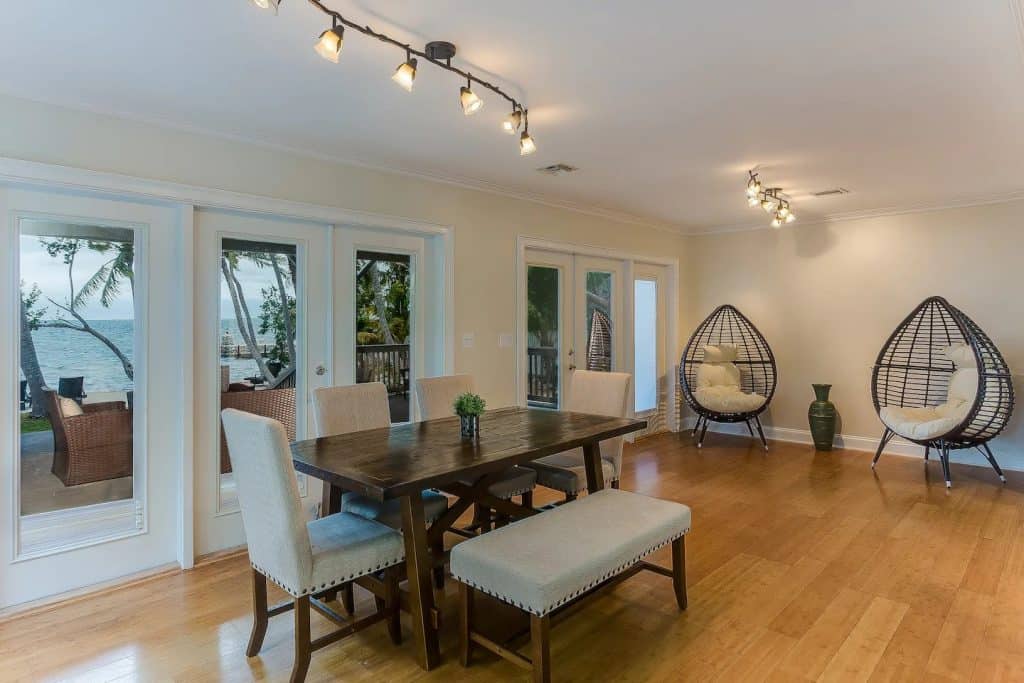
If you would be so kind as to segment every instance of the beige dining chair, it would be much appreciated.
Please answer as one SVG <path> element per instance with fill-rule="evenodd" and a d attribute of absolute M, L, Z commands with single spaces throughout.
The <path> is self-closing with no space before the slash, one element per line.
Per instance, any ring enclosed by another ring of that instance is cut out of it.
<path fill-rule="evenodd" d="M 401 643 L 399 573 L 405 558 L 403 537 L 386 525 L 353 514 L 342 513 L 307 522 L 302 508 L 296 475 L 284 426 L 272 419 L 229 408 L 222 411 L 222 424 L 233 455 L 233 469 L 252 570 L 254 623 L 246 652 L 249 657 L 256 656 L 262 647 L 270 616 L 294 610 L 294 659 L 291 682 L 304 681 L 313 651 L 385 619 L 393 642 Z M 377 603 L 377 614 L 351 622 L 319 600 L 343 584 L 369 576 L 384 571 L 383 596 Z M 339 625 L 337 632 L 310 640 L 310 606 Z M 291 596 L 290 603 L 269 610 L 267 603 L 267 578 Z"/>
<path fill-rule="evenodd" d="M 415 389 L 420 411 L 421 419 L 428 420 L 455 416 L 454 403 L 459 395 L 476 391 L 473 375 L 463 374 L 452 375 L 417 379 Z M 532 469 L 514 466 L 502 473 L 501 478 L 488 488 L 488 492 L 495 497 L 507 500 L 520 495 L 523 506 L 533 506 L 532 495 L 537 482 L 537 473 Z M 491 511 L 478 505 L 474 509 L 474 518 L 470 530 L 488 531 L 493 521 L 502 526 L 508 520 L 503 517 L 493 518 Z M 472 485 L 473 482 L 462 482 Z"/>
<path fill-rule="evenodd" d="M 380 428 L 388 428 L 392 425 L 386 385 L 378 382 L 320 388 L 313 392 L 314 416 L 317 437 L 322 437 Z M 381 502 L 354 492 L 347 492 L 342 495 L 341 510 L 380 522 L 394 529 L 401 529 L 402 523 L 399 498 Z M 448 498 L 439 492 L 427 490 L 422 493 L 425 519 L 428 525 L 442 516 L 448 510 Z M 351 613 L 352 602 L 351 585 L 342 588 L 342 604 Z M 435 581 L 443 584 L 443 572 L 439 580 L 435 572 Z M 433 549 L 443 552 L 443 548 Z"/>
<path fill-rule="evenodd" d="M 569 399 L 566 407 L 567 411 L 617 417 L 627 417 L 629 393 L 632 377 L 629 373 L 575 370 L 570 377 Z M 537 471 L 537 484 L 563 492 L 567 501 L 573 500 L 587 488 L 584 457 L 581 447 L 539 459 L 525 465 Z M 622 464 L 623 439 L 621 436 L 603 441 L 599 444 L 604 478 L 614 488 L 619 488 Z"/>

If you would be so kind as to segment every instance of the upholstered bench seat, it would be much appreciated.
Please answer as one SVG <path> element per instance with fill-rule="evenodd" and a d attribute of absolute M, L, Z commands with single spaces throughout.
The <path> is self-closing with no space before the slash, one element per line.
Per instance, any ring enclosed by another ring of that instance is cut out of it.
<path fill-rule="evenodd" d="M 537 616 L 543 616 L 630 567 L 655 550 L 683 536 L 690 528 L 691 513 L 687 506 L 621 490 L 607 489 L 456 545 L 451 552 L 450 568 L 453 578 Z"/>

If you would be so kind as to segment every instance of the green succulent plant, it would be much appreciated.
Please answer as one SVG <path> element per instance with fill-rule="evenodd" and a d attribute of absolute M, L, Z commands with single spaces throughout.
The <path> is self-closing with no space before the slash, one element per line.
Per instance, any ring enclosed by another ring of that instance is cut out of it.
<path fill-rule="evenodd" d="M 460 416 L 479 416 L 483 414 L 486 404 L 485 400 L 477 394 L 473 393 L 463 393 L 456 398 L 453 405 L 455 413 Z"/>

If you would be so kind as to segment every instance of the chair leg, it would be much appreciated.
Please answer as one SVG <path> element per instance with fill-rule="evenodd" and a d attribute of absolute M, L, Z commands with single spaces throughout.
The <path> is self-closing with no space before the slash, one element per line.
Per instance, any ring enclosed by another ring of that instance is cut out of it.
<path fill-rule="evenodd" d="M 550 646 L 550 615 L 541 616 L 530 615 L 531 625 L 531 657 L 534 683 L 550 683 L 551 677 Z"/>
<path fill-rule="evenodd" d="M 568 503 L 574 501 L 578 498 L 578 494 L 576 493 L 566 493 L 564 502 Z"/>
<path fill-rule="evenodd" d="M 949 460 L 949 449 L 947 445 L 943 444 L 940 449 L 940 454 L 944 478 L 947 489 L 952 487 Z"/>
<path fill-rule="evenodd" d="M 702 448 L 703 443 L 708 427 L 709 421 L 705 418 L 703 422 L 702 428 L 697 442 L 697 447 Z"/>
<path fill-rule="evenodd" d="M 753 419 L 763 447 L 765 451 L 768 451 L 768 446 L 761 422 L 760 421 L 759 416 L 755 416 Z"/>
<path fill-rule="evenodd" d="M 265 576 L 253 568 L 252 575 L 253 619 L 253 625 L 246 652 L 247 657 L 255 657 L 262 648 L 268 625 L 267 585 Z"/>
<path fill-rule="evenodd" d="M 471 528 L 476 530 L 480 534 L 485 533 L 491 529 L 491 513 L 489 509 L 479 504 L 474 504 L 474 511 L 473 520 L 471 524 Z"/>
<path fill-rule="evenodd" d="M 887 427 L 884 431 L 871 464 L 872 469 L 874 469 L 877 462 L 880 458 L 884 449 L 888 443 L 894 436 L 894 432 Z M 927 458 L 927 449 L 926 451 L 926 460 Z"/>
<path fill-rule="evenodd" d="M 745 420 L 745 425 L 747 426 L 749 434 L 753 439 L 755 436 L 753 428 L 749 420 Z"/>
<path fill-rule="evenodd" d="M 438 590 L 443 590 L 445 582 L 445 573 L 444 564 L 440 563 L 433 568 L 432 572 L 434 587 Z M 444 544 L 443 539 L 431 545 L 431 555 L 437 558 L 443 557 L 444 553 Z"/>
<path fill-rule="evenodd" d="M 702 416 L 698 416 L 693 428 L 691 435 L 695 440 L 700 430 L 703 419 Z"/>
<path fill-rule="evenodd" d="M 294 603 L 295 623 L 294 631 L 295 647 L 293 668 L 290 679 L 291 683 L 301 683 L 305 680 L 311 658 L 310 617 L 310 597 L 306 595 L 295 599 Z"/>
<path fill-rule="evenodd" d="M 681 537 L 672 542 L 672 571 L 673 587 L 678 605 L 680 610 L 686 610 L 688 604 L 686 584 L 685 559 L 685 537 Z"/>
<path fill-rule="evenodd" d="M 924 455 L 924 459 L 926 462 L 929 461 L 930 451 L 931 450 L 930 446 L 926 446 L 925 449 Z"/>
<path fill-rule="evenodd" d="M 344 583 L 340 588 L 340 602 L 347 615 L 353 615 L 355 611 L 354 608 L 354 592 L 352 582 Z"/>
<path fill-rule="evenodd" d="M 533 506 L 533 490 L 524 493 L 521 497 L 521 505 L 525 507 L 532 508 Z"/>
<path fill-rule="evenodd" d="M 618 479 L 614 479 L 611 483 L 611 485 L 610 485 L 612 489 L 619 489 L 620 487 L 620 480 Z"/>
<path fill-rule="evenodd" d="M 459 598 L 458 606 L 459 612 L 459 661 L 463 667 L 468 667 L 472 652 L 472 642 L 470 636 L 472 628 L 472 617 L 474 598 L 474 589 L 466 583 L 458 582 Z"/>
<path fill-rule="evenodd" d="M 400 617 L 401 613 L 399 583 L 399 565 L 385 570 L 385 582 L 386 592 L 385 607 L 389 612 L 387 627 L 389 636 L 393 644 L 398 645 L 402 643 L 401 621 Z"/>
<path fill-rule="evenodd" d="M 982 443 L 979 449 L 989 462 L 1003 483 L 1006 483 L 1006 477 L 998 464 L 990 448 L 987 443 Z"/>

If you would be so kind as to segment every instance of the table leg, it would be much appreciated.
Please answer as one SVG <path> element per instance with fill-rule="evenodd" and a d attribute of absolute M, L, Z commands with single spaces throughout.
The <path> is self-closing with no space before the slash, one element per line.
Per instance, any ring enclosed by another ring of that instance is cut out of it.
<path fill-rule="evenodd" d="M 343 490 L 327 481 L 323 481 L 323 487 L 321 509 L 321 517 L 325 517 L 331 514 L 337 513 L 341 511 L 341 501 Z"/>
<path fill-rule="evenodd" d="M 406 569 L 410 598 L 410 610 L 412 619 L 417 660 L 421 668 L 429 670 L 440 664 L 440 653 L 437 633 L 433 616 L 434 612 L 434 604 L 431 579 L 432 564 L 428 545 L 422 496 L 418 493 L 401 498 L 402 525 L 406 556 Z"/>
<path fill-rule="evenodd" d="M 593 493 L 604 488 L 603 469 L 603 465 L 599 445 L 597 442 L 590 442 L 583 445 L 583 449 L 587 482 L 587 489 L 589 493 Z"/>

